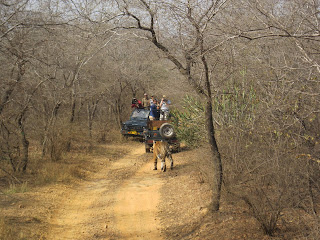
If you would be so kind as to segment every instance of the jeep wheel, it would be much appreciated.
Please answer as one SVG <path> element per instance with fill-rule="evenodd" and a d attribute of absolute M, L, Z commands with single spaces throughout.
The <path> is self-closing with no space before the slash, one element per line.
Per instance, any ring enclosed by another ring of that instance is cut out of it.
<path fill-rule="evenodd" d="M 167 123 L 163 123 L 165 124 L 162 124 L 159 130 L 161 137 L 166 138 L 164 139 L 169 139 L 174 137 L 174 128 L 171 124 Z"/>

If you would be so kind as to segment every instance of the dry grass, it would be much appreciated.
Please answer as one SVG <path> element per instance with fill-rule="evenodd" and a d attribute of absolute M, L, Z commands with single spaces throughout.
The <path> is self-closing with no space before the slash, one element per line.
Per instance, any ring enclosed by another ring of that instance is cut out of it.
<path fill-rule="evenodd" d="M 248 205 L 239 197 L 228 193 L 224 184 L 220 211 L 217 213 L 210 211 L 210 205 L 212 194 L 211 190 L 212 174 L 212 166 L 208 149 L 205 147 L 190 151 L 184 151 L 173 155 L 176 165 L 173 171 L 169 171 L 163 177 L 166 182 L 165 188 L 162 190 L 163 202 L 160 208 L 161 210 L 160 217 L 167 220 L 162 223 L 164 228 L 163 232 L 168 239 L 186 239 L 199 240 L 224 239 L 228 240 L 235 239 L 249 239 L 253 240 L 260 239 L 269 240 L 292 239 L 319 239 L 319 220 L 305 211 L 286 204 L 284 211 L 280 212 L 279 220 L 277 219 L 275 228 L 272 236 L 268 236 Z M 261 213 L 268 213 L 268 208 L 263 208 L 264 204 L 261 204 Z M 262 220 L 267 220 L 269 215 L 264 215 Z M 277 196 L 275 191 L 274 195 L 270 194 L 269 197 Z"/>
<path fill-rule="evenodd" d="M 10 184 L 9 188 L 8 188 L 2 193 L 6 194 L 23 193 L 28 191 L 29 190 L 28 186 L 28 182 L 24 182 L 20 184 L 12 183 Z"/>
<path fill-rule="evenodd" d="M 15 239 L 19 239 L 17 235 L 13 229 L 13 227 L 7 224 L 3 218 L 1 218 L 0 221 L 0 240 Z"/>
<path fill-rule="evenodd" d="M 48 203 L 42 206 L 37 207 L 36 211 L 29 210 L 30 201 L 37 205 L 35 202 L 39 201 L 38 199 L 44 189 L 53 188 L 58 185 L 62 185 L 66 187 L 75 186 L 79 181 L 88 179 L 91 173 L 98 171 L 102 164 L 106 164 L 110 161 L 122 157 L 127 151 L 123 148 L 108 148 L 103 145 L 97 145 L 89 149 L 88 145 L 81 147 L 80 144 L 69 153 L 65 153 L 59 161 L 53 161 L 49 159 L 40 157 L 40 154 L 35 147 L 30 155 L 30 161 L 26 173 L 12 173 L 21 182 L 19 183 L 0 171 L 0 240 L 44 239 L 40 233 L 45 231 L 50 204 Z M 10 170 L 9 165 L 6 165 L 7 169 Z"/>

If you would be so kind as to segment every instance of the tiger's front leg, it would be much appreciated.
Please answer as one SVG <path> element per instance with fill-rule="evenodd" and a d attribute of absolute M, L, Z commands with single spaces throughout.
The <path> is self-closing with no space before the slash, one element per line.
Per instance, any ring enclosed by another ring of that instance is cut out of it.
<path fill-rule="evenodd" d="M 158 158 L 161 162 L 161 171 L 165 172 L 166 170 L 166 165 L 165 160 L 166 156 L 164 155 L 162 158 L 161 154 L 158 154 Z"/>
<path fill-rule="evenodd" d="M 173 159 L 171 153 L 170 153 L 168 157 L 170 160 L 170 168 L 172 171 L 173 167 Z"/>
<path fill-rule="evenodd" d="M 169 146 L 167 149 L 167 157 L 169 158 L 170 162 L 170 168 L 172 171 L 173 167 L 173 163 L 172 152 L 172 148 Z"/>
<path fill-rule="evenodd" d="M 159 153 L 157 156 L 155 152 L 154 151 L 153 158 L 154 166 L 153 170 L 157 170 L 157 161 Z"/>

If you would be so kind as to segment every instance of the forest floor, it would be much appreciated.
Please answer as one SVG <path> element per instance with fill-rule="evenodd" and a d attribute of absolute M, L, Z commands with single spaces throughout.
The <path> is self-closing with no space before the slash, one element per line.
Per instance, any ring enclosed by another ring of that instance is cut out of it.
<path fill-rule="evenodd" d="M 242 203 L 236 204 L 223 198 L 220 213 L 212 213 L 209 209 L 212 193 L 208 177 L 201 170 L 206 167 L 204 159 L 199 159 L 195 151 L 184 149 L 180 152 L 173 154 L 175 165 L 173 170 L 168 169 L 167 172 L 153 171 L 152 154 L 144 152 L 144 144 L 136 142 L 119 144 L 109 144 L 103 148 L 126 151 L 124 155 L 111 159 L 101 155 L 91 159 L 87 164 L 92 166 L 84 179 L 69 184 L 61 183 L 35 188 L 24 193 L 6 194 L 0 194 L 0 210 L 6 224 L 11 226 L 12 231 L 19 230 L 19 234 L 6 234 L 14 239 L 34 239 L 63 240 L 72 239 L 76 240 L 105 239 L 141 239 L 145 240 L 170 239 L 285 239 L 285 236 L 271 238 L 264 235 L 254 218 L 248 213 L 248 209 Z"/>

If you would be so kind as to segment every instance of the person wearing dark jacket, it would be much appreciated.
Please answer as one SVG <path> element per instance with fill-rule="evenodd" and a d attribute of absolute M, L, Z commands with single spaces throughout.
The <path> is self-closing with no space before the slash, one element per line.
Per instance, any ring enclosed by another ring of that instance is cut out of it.
<path fill-rule="evenodd" d="M 153 102 L 150 107 L 150 112 L 149 116 L 150 120 L 158 120 L 160 115 L 159 107 L 158 103 L 156 99 L 154 99 Z"/>

